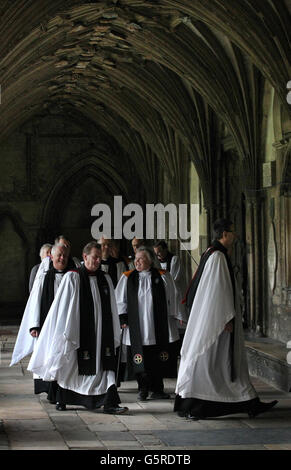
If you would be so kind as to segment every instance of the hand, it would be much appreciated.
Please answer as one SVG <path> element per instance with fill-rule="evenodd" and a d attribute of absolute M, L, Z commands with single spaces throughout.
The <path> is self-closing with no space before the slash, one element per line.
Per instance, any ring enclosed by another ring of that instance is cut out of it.
<path fill-rule="evenodd" d="M 229 322 L 225 325 L 224 330 L 230 333 L 234 332 L 233 331 L 233 322 L 231 321 Z"/>
<path fill-rule="evenodd" d="M 37 337 L 39 336 L 39 331 L 35 329 L 32 329 L 30 332 L 31 336 L 36 338 Z"/>

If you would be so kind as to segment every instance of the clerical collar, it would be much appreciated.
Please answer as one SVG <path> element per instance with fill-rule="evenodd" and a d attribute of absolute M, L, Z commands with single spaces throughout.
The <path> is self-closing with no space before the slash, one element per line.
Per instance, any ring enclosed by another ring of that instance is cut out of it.
<path fill-rule="evenodd" d="M 139 275 L 144 276 L 145 276 L 151 273 L 150 269 L 147 270 L 139 271 Z"/>

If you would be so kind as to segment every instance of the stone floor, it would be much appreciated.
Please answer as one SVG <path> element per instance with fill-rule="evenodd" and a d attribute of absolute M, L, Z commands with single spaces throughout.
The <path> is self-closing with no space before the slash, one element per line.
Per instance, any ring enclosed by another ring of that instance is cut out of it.
<path fill-rule="evenodd" d="M 116 450 L 129 451 L 140 450 L 152 452 L 161 450 L 173 452 L 191 450 L 291 450 L 291 394 L 280 391 L 256 379 L 252 380 L 263 402 L 278 398 L 279 402 L 273 410 L 250 420 L 247 415 L 238 415 L 198 421 L 194 422 L 177 416 L 173 411 L 175 380 L 171 379 L 165 380 L 165 390 L 171 394 L 172 400 L 137 402 L 136 382 L 124 382 L 119 389 L 122 404 L 128 406 L 129 410 L 128 414 L 119 416 L 106 415 L 100 410 L 92 412 L 81 407 L 71 406 L 64 412 L 56 411 L 55 406 L 48 402 L 45 394 L 38 396 L 33 395 L 33 383 L 31 375 L 26 369 L 28 358 L 15 366 L 9 367 L 11 353 L 17 332 L 17 327 L 7 327 L 0 329 L 0 450 L 80 450 L 111 451 Z"/>

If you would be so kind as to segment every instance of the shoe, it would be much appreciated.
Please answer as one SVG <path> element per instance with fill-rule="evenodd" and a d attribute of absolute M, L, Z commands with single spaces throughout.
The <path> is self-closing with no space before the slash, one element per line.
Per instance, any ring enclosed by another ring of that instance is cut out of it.
<path fill-rule="evenodd" d="M 183 416 L 193 421 L 197 421 L 201 419 L 203 419 L 192 415 L 189 413 L 187 414 Z"/>
<path fill-rule="evenodd" d="M 117 405 L 116 407 L 105 408 L 103 409 L 103 413 L 108 414 L 122 414 L 128 411 L 128 408 L 126 407 L 121 407 Z"/>
<path fill-rule="evenodd" d="M 150 395 L 150 399 L 156 400 L 165 399 L 169 399 L 171 398 L 170 395 L 163 392 L 154 392 Z"/>
<path fill-rule="evenodd" d="M 137 399 L 139 400 L 137 401 L 147 401 L 148 393 L 149 392 L 139 392 L 138 395 Z"/>
<path fill-rule="evenodd" d="M 66 409 L 66 404 L 57 403 L 56 406 L 56 410 L 61 411 L 65 411 Z"/>
<path fill-rule="evenodd" d="M 256 417 L 257 415 L 268 411 L 275 406 L 278 402 L 279 401 L 275 400 L 273 401 L 268 403 L 264 403 L 260 401 L 257 401 L 255 404 L 248 412 L 249 417 L 252 418 Z"/>

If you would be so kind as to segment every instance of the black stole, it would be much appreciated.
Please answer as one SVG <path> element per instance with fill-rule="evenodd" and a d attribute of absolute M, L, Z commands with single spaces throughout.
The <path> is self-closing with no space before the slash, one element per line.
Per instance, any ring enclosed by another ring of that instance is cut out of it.
<path fill-rule="evenodd" d="M 49 269 L 46 273 L 44 280 L 42 294 L 41 298 L 40 313 L 40 325 L 39 327 L 41 331 L 41 329 L 43 325 L 49 310 L 54 299 L 54 287 L 55 275 L 58 271 L 54 268 L 52 264 L 50 264 L 50 268 Z M 67 272 L 67 269 L 62 272 Z"/>
<path fill-rule="evenodd" d="M 130 332 L 131 349 L 135 373 L 144 372 L 143 349 L 140 328 L 138 310 L 138 300 L 139 272 L 134 269 L 128 277 L 127 288 L 127 305 L 128 321 Z M 156 268 L 151 268 L 151 286 L 153 302 L 154 322 L 155 333 L 157 349 L 161 352 L 167 352 L 169 343 L 167 303 L 164 284 L 161 276 L 159 272 Z"/>
<path fill-rule="evenodd" d="M 235 300 L 235 283 L 233 269 L 229 257 L 227 253 L 227 249 L 218 241 L 214 240 L 209 248 L 202 254 L 200 262 L 198 267 L 189 285 L 183 301 L 186 305 L 188 309 L 189 315 L 191 310 L 192 306 L 196 293 L 205 265 L 210 256 L 216 251 L 221 251 L 225 256 L 231 279 L 233 290 Z"/>
<path fill-rule="evenodd" d="M 96 330 L 94 312 L 94 306 L 88 272 L 83 265 L 78 271 L 80 275 L 80 346 L 78 350 L 78 365 L 79 375 L 96 375 Z M 110 296 L 110 288 L 104 273 L 98 269 L 95 273 L 101 300 L 102 320 L 102 327 L 101 358 L 103 370 L 115 370 L 115 362 L 114 339 L 113 326 Z"/>
<path fill-rule="evenodd" d="M 114 288 L 116 287 L 117 283 L 117 266 L 116 266 L 119 260 L 110 256 L 109 257 L 107 260 L 102 260 L 101 264 L 106 265 L 108 265 L 108 274 L 110 275 Z"/>
<path fill-rule="evenodd" d="M 218 240 L 214 240 L 209 248 L 202 254 L 200 262 L 198 267 L 194 275 L 186 293 L 185 299 L 183 301 L 186 305 L 188 309 L 189 315 L 191 310 L 192 306 L 202 274 L 206 263 L 209 258 L 215 251 L 219 251 L 223 253 L 225 257 L 227 264 L 232 284 L 233 290 L 233 294 L 234 306 L 235 304 L 235 279 L 233 270 L 231 262 L 226 249 Z M 231 333 L 231 380 L 234 381 L 235 377 L 233 363 L 234 341 L 234 334 L 235 320 L 233 317 L 233 333 Z M 211 295 L 210 291 L 207 295 Z"/>
<path fill-rule="evenodd" d="M 41 299 L 40 314 L 40 324 L 39 329 L 41 330 L 49 310 L 54 299 L 54 288 L 55 274 L 59 272 L 53 266 L 52 259 L 49 263 L 49 268 L 45 275 Z M 70 269 L 75 266 L 72 259 L 69 257 L 67 266 L 63 272 L 64 274 Z"/>

